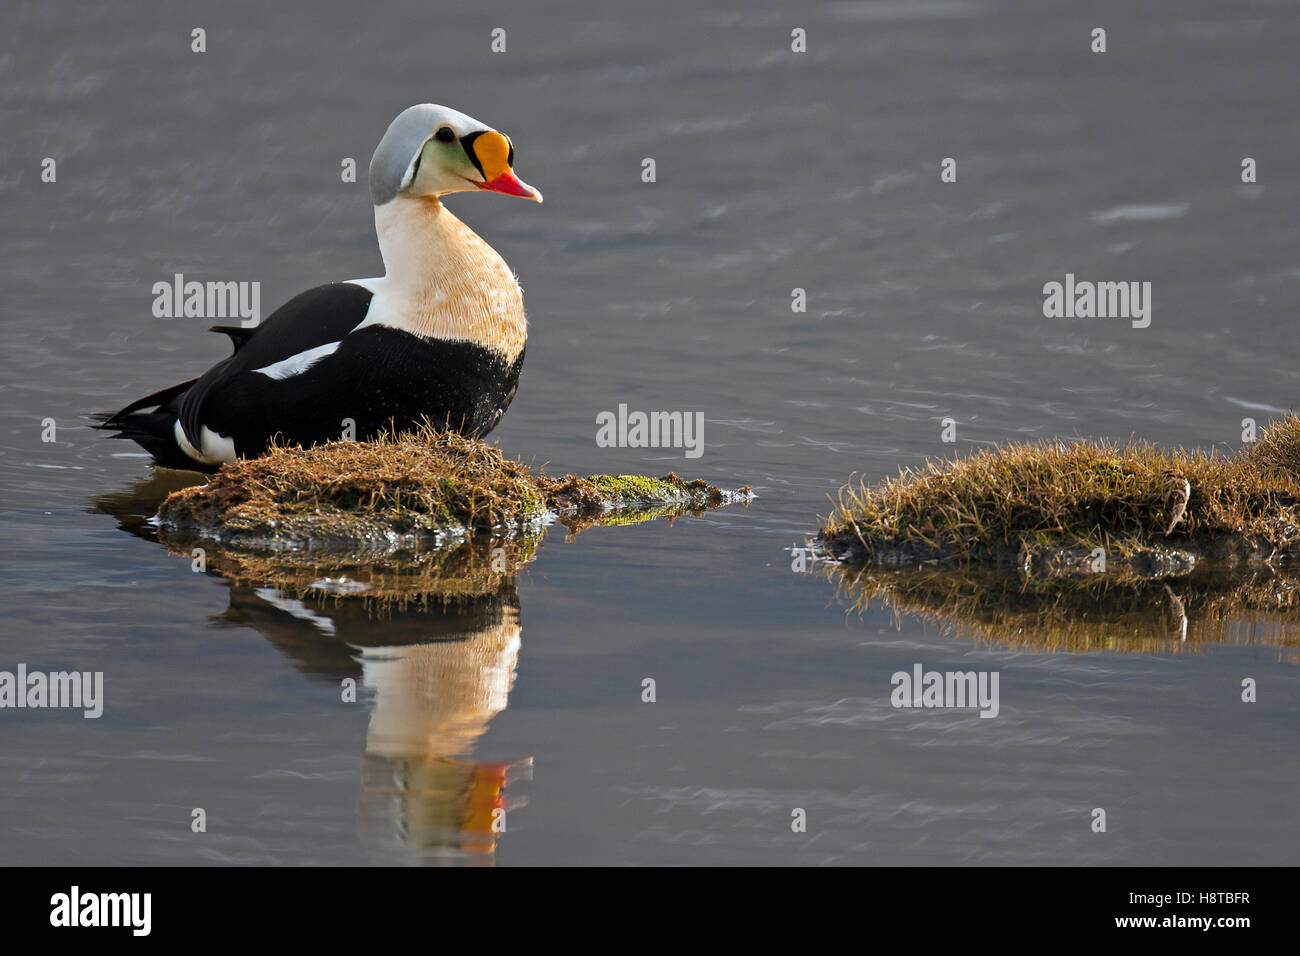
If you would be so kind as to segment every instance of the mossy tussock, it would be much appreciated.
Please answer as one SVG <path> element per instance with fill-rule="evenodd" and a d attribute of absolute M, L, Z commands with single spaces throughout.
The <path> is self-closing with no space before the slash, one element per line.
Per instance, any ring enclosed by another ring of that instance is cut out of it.
<path fill-rule="evenodd" d="M 346 548 L 378 556 L 487 532 L 510 535 L 537 532 L 550 514 L 576 526 L 648 513 L 695 512 L 750 498 L 748 487 L 728 492 L 702 481 L 685 481 L 672 474 L 656 479 L 637 476 L 549 477 L 503 455 L 496 447 L 452 433 L 424 428 L 370 442 L 336 442 L 307 448 L 278 447 L 257 458 L 238 460 L 222 467 L 207 483 L 171 493 L 158 509 L 158 520 L 163 530 L 203 535 L 220 542 L 274 548 Z"/>
<path fill-rule="evenodd" d="M 1064 573 L 1095 571 L 1094 550 L 1101 548 L 1109 566 L 1146 574 L 1185 573 L 1204 560 L 1219 566 L 1255 566 L 1282 561 L 1300 551 L 1300 419 L 1290 415 L 1270 425 L 1260 440 L 1234 456 L 1162 448 L 1139 442 L 1124 444 L 1085 441 L 1018 444 L 953 461 L 933 461 L 872 486 L 851 484 L 842 488 L 838 506 L 818 535 L 817 544 L 825 555 L 851 565 L 897 567 L 931 563 L 1013 565 Z"/>
<path fill-rule="evenodd" d="M 978 568 L 946 569 L 886 569 L 828 565 L 827 570 L 841 600 L 861 613 L 875 604 L 900 616 L 921 617 L 960 637 L 1002 645 L 1071 652 L 1193 653 L 1205 645 L 1222 643 L 1272 646 L 1288 661 L 1300 661 L 1300 572 L 1267 570 L 1243 573 L 1196 571 L 1178 579 L 1153 579 L 1131 574 L 1027 578 L 1017 573 Z"/>

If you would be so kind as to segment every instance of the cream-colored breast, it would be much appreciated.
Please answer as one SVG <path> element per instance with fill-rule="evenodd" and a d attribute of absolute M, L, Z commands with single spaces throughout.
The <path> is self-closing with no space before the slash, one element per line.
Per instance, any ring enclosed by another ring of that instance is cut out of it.
<path fill-rule="evenodd" d="M 360 281 L 375 295 L 362 325 L 385 325 L 425 337 L 476 343 L 501 354 L 507 362 L 513 362 L 525 345 L 527 330 L 521 290 L 515 277 L 500 255 L 436 199 L 402 197 L 376 208 L 376 226 L 387 272 L 384 278 Z"/>

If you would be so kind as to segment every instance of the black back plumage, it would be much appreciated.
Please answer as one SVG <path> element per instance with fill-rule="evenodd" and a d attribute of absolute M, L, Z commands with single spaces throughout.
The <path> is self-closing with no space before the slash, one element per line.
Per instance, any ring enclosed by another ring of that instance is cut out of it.
<path fill-rule="evenodd" d="M 388 429 L 409 427 L 425 420 L 481 438 L 496 425 L 515 395 L 524 353 L 509 362 L 499 353 L 473 343 L 424 338 L 379 324 L 358 329 L 370 307 L 372 292 L 355 283 L 337 283 L 311 289 L 292 299 L 255 328 L 213 327 L 232 340 L 235 352 L 196 379 L 156 392 L 103 419 L 101 425 L 141 444 L 162 466 L 202 468 L 179 448 L 173 434 L 178 419 L 190 444 L 200 448 L 202 428 L 232 439 L 239 456 L 257 455 L 275 440 L 307 446 L 351 435 L 365 441 Z M 277 378 L 257 371 L 334 342 L 339 347 L 304 370 Z"/>
<path fill-rule="evenodd" d="M 269 317 L 246 337 L 231 336 L 235 349 L 233 355 L 211 367 L 185 394 L 179 409 L 181 425 L 190 442 L 198 447 L 203 424 L 220 434 L 236 437 L 236 448 L 240 448 L 239 439 L 223 427 L 231 424 L 229 415 L 222 414 L 231 399 L 245 412 L 244 392 L 257 393 L 266 377 L 254 370 L 270 366 L 303 352 L 341 340 L 365 319 L 373 294 L 363 287 L 352 283 L 334 283 L 313 288 L 297 295 Z M 271 409 L 254 412 L 255 418 L 266 418 Z"/>

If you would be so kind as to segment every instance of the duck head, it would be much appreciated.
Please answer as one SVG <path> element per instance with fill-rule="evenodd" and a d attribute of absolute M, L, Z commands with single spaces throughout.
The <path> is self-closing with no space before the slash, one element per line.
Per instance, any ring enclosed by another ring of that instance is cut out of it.
<path fill-rule="evenodd" d="M 513 171 L 514 149 L 509 137 L 471 117 L 455 110 L 434 104 L 420 104 L 407 109 L 396 117 L 382 138 L 371 160 L 369 171 L 369 184 L 374 205 L 380 206 L 400 196 L 424 198 L 475 190 L 486 190 L 542 202 L 542 193 L 518 179 Z"/>

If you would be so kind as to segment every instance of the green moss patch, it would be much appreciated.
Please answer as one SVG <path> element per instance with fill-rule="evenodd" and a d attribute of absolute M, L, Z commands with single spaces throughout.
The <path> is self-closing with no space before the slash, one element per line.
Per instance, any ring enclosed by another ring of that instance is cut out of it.
<path fill-rule="evenodd" d="M 1051 442 L 1012 445 L 954 461 L 935 461 L 876 484 L 843 487 L 838 505 L 817 537 L 824 554 L 851 565 L 902 566 L 929 563 L 1047 565 L 1058 571 L 1093 571 L 1097 548 L 1112 562 L 1154 573 L 1186 570 L 1205 557 L 1236 565 L 1283 560 L 1300 548 L 1300 419 L 1290 415 L 1272 425 L 1259 442 L 1234 456 L 1158 448 L 1147 443 Z"/>

